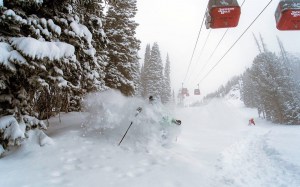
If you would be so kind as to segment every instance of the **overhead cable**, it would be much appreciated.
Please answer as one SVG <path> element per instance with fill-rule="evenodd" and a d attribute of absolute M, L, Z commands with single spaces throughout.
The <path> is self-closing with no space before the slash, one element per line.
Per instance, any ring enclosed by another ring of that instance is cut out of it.
<path fill-rule="evenodd" d="M 203 25 L 205 18 L 205 12 L 202 20 L 201 26 L 199 30 L 197 38 L 193 51 L 189 64 L 187 71 L 185 75 L 184 82 L 185 82 L 187 75 L 189 71 L 192 60 L 194 56 L 195 50 L 197 46 L 199 38 Z"/>

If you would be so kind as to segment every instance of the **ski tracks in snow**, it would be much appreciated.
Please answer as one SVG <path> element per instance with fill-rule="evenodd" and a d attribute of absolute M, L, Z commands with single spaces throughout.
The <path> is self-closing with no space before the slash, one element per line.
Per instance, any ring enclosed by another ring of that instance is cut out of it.
<path fill-rule="evenodd" d="M 281 154 L 269 145 L 269 135 L 272 133 L 270 129 L 267 133 L 251 135 L 240 141 L 235 143 L 223 152 L 218 160 L 216 167 L 216 175 L 214 180 L 214 186 L 231 186 L 229 187 L 238 186 L 249 186 L 264 187 L 268 186 L 277 187 L 298 187 L 300 183 L 300 170 L 299 166 L 294 165 L 281 158 Z"/>

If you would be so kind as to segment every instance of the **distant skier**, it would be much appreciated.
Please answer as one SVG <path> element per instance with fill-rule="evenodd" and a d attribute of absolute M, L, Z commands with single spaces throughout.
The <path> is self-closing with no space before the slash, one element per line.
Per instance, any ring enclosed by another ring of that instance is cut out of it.
<path fill-rule="evenodd" d="M 251 126 L 251 125 L 255 125 L 254 119 L 252 117 L 249 121 L 248 125 Z"/>

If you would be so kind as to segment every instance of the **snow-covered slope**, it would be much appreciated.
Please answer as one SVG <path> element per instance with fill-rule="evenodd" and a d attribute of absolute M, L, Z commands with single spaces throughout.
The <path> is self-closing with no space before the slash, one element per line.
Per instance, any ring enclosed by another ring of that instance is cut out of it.
<path fill-rule="evenodd" d="M 147 141 L 143 144 L 143 136 L 153 135 L 144 131 L 142 136 L 138 135 L 141 129 L 133 129 L 144 123 L 148 125 L 160 125 L 156 123 L 144 122 L 142 118 L 134 122 L 121 146 L 117 145 L 133 117 L 123 117 L 121 122 L 117 125 L 115 120 L 112 130 L 106 129 L 97 133 L 87 133 L 86 128 L 81 128 L 89 118 L 96 119 L 97 109 L 94 104 L 86 113 L 71 113 L 63 115 L 61 124 L 58 118 L 51 119 L 52 127 L 46 133 L 54 141 L 50 144 L 40 147 L 34 136 L 24 145 L 13 153 L 0 159 L 0 186 L 13 187 L 25 186 L 30 187 L 51 186 L 71 186 L 80 187 L 84 186 L 125 187 L 151 187 L 155 186 L 164 187 L 190 187 L 195 186 L 208 187 L 215 186 L 219 187 L 226 186 L 253 186 L 257 187 L 274 186 L 283 186 L 296 187 L 300 186 L 300 161 L 299 157 L 300 151 L 297 145 L 300 139 L 300 130 L 298 126 L 275 125 L 258 118 L 255 110 L 245 108 L 238 100 L 231 98 L 215 100 L 202 107 L 184 108 L 175 110 L 173 116 L 182 120 L 182 126 L 177 126 L 181 131 L 176 142 L 167 146 L 162 145 L 159 141 L 151 142 Z M 147 103 L 140 101 L 136 102 L 115 96 L 116 102 L 108 102 L 102 101 L 112 116 L 127 114 L 138 105 Z M 256 126 L 248 126 L 248 119 L 254 117 Z M 149 119 L 150 111 L 142 117 Z M 119 103 L 126 107 L 117 110 Z M 135 139 L 140 145 L 134 144 Z M 121 130 L 114 130 L 117 126 Z M 111 132 L 111 136 L 104 135 Z M 91 124 L 96 123 L 93 119 Z M 113 113 L 114 109 L 118 113 Z M 149 140 L 149 136 L 144 139 Z"/>

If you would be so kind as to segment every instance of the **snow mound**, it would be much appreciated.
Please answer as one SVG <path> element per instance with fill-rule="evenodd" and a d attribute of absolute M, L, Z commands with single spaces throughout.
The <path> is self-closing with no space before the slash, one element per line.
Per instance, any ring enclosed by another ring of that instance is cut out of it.
<path fill-rule="evenodd" d="M 49 145 L 54 145 L 55 143 L 52 138 L 48 137 L 42 130 L 36 129 L 32 129 L 34 130 L 29 130 L 27 133 L 28 139 L 25 145 L 26 147 L 26 149 L 30 150 L 30 149 L 38 147 L 43 147 Z"/>
<path fill-rule="evenodd" d="M 55 142 L 42 131 L 40 131 L 39 136 L 39 142 L 40 146 L 51 145 L 55 144 L 53 143 Z"/>
<path fill-rule="evenodd" d="M 0 134 L 3 134 L 3 137 L 0 137 L 9 141 L 9 145 L 20 145 L 22 139 L 23 140 L 25 138 L 24 131 L 20 128 L 19 124 L 15 118 L 14 116 L 10 115 L 9 116 L 5 116 L 0 118 Z"/>

